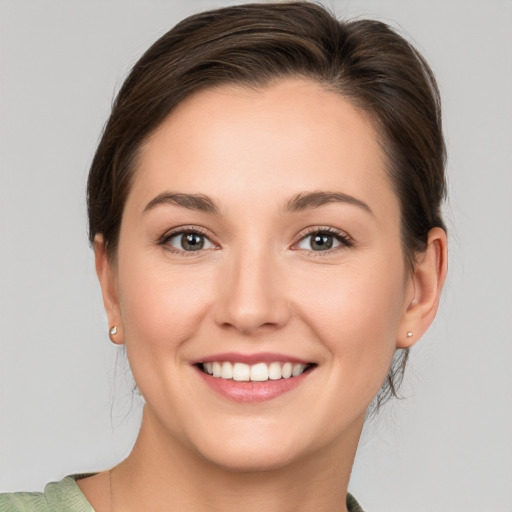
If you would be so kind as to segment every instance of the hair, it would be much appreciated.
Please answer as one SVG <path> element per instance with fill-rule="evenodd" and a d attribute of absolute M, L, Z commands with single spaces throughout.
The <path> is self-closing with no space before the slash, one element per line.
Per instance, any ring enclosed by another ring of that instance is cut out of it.
<path fill-rule="evenodd" d="M 444 170 L 446 154 L 442 130 L 439 92 L 432 70 L 415 48 L 386 24 L 371 20 L 340 21 L 322 6 L 308 2 L 257 3 L 228 7 L 196 14 L 182 21 L 156 41 L 135 64 L 119 91 L 90 168 L 87 192 L 90 242 L 98 234 L 102 234 L 109 259 L 115 260 L 123 210 L 133 179 L 141 146 L 178 104 L 192 94 L 205 89 L 231 84 L 262 88 L 282 79 L 300 76 L 314 81 L 327 90 L 337 92 L 370 116 L 387 161 L 387 171 L 401 207 L 401 232 L 403 252 L 407 265 L 414 266 L 415 255 L 425 250 L 430 229 L 437 227 L 445 229 L 440 210 L 446 191 Z M 376 408 L 396 394 L 402 380 L 408 353 L 407 349 L 397 351 L 387 378 L 376 400 Z"/>

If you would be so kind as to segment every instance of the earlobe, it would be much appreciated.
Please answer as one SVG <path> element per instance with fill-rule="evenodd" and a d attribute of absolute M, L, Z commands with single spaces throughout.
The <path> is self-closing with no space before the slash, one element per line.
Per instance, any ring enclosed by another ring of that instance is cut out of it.
<path fill-rule="evenodd" d="M 413 298 L 406 307 L 399 328 L 397 336 L 397 348 L 409 348 L 421 338 L 433 321 L 437 312 L 442 288 L 446 277 L 447 267 L 447 239 L 446 232 L 440 228 L 433 228 L 429 233 L 427 246 L 426 250 L 417 257 L 411 277 L 412 281 Z"/>
<path fill-rule="evenodd" d="M 110 260 L 107 253 L 104 240 L 102 234 L 97 234 L 94 240 L 95 266 L 102 293 L 105 311 L 106 312 L 109 329 L 109 337 L 112 342 L 116 344 L 124 344 L 124 338 L 116 282 L 116 276 L 115 269 Z"/>

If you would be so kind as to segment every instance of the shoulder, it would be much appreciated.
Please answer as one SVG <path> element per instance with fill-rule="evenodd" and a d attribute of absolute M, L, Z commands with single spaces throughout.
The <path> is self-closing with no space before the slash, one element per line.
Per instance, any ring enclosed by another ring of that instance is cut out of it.
<path fill-rule="evenodd" d="M 76 483 L 77 479 L 87 475 L 71 475 L 58 482 L 52 482 L 46 485 L 43 493 L 21 492 L 0 494 L 0 512 L 94 512 L 94 510 L 81 491 Z"/>
<path fill-rule="evenodd" d="M 43 493 L 16 492 L 18 493 L 0 494 L 0 512 L 50 512 L 47 501 Z"/>

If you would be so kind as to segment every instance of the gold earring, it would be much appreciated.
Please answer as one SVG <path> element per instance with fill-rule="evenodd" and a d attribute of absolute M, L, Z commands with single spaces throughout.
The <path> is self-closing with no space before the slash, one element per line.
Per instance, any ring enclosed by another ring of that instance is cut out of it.
<path fill-rule="evenodd" d="M 413 332 L 412 331 L 408 331 L 407 333 L 407 337 L 410 338 L 413 336 Z"/>

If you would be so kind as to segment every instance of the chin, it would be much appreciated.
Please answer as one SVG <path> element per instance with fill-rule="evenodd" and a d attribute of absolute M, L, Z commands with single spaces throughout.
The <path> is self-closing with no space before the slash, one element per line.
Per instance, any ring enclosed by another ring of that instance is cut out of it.
<path fill-rule="evenodd" d="M 275 471 L 291 465 L 296 460 L 301 457 L 296 453 L 277 451 L 272 446 L 266 449 L 250 447 L 248 450 L 240 449 L 232 449 L 224 450 L 221 454 L 218 450 L 215 453 L 203 454 L 212 464 L 227 471 L 239 473 L 262 472 Z"/>
<path fill-rule="evenodd" d="M 200 456 L 216 466 L 232 472 L 261 472 L 278 470 L 291 465 L 306 456 L 310 452 L 318 450 L 318 439 L 305 439 L 302 432 L 292 432 L 289 428 L 279 433 L 279 428 L 270 428 L 267 424 L 266 428 L 250 427 L 237 431 L 233 429 L 215 436 L 203 434 L 195 445 L 195 449 Z"/>

